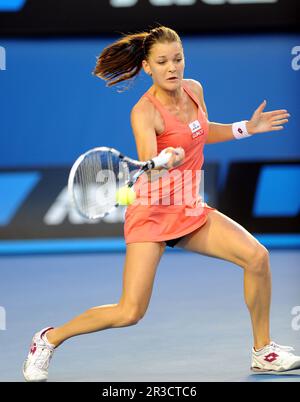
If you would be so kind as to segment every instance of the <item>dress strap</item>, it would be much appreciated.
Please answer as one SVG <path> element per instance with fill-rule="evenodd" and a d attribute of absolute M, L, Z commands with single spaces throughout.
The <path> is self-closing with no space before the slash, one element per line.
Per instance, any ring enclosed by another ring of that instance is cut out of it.
<path fill-rule="evenodd" d="M 155 106 L 157 108 L 161 115 L 163 119 L 164 123 L 164 128 L 165 126 L 164 132 L 168 130 L 169 128 L 169 124 L 170 115 L 169 113 L 166 109 L 160 102 L 159 100 L 158 100 L 152 95 L 148 92 L 146 92 L 143 96 L 147 97 Z"/>
<path fill-rule="evenodd" d="M 148 92 L 147 92 L 143 95 L 146 97 L 153 103 L 163 116 L 165 115 L 166 111 L 163 105 L 152 95 Z"/>
<path fill-rule="evenodd" d="M 185 82 L 183 80 L 183 87 L 184 89 L 187 93 L 198 106 L 198 107 L 202 107 L 201 106 L 199 101 L 193 92 Z"/>
<path fill-rule="evenodd" d="M 193 100 L 198 106 L 198 111 L 199 109 L 200 113 L 204 119 L 207 119 L 206 113 L 205 112 L 200 101 L 199 100 L 193 92 L 186 83 L 183 82 L 183 87 L 187 93 Z"/>

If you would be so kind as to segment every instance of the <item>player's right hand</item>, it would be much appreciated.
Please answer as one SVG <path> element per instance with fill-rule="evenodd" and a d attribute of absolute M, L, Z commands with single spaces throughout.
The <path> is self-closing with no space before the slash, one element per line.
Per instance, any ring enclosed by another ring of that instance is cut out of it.
<path fill-rule="evenodd" d="M 171 154 L 172 155 L 166 166 L 168 169 L 176 167 L 180 165 L 183 161 L 185 156 L 185 152 L 183 148 L 181 147 L 176 148 L 170 147 L 169 147 L 164 150 L 164 151 Z"/>

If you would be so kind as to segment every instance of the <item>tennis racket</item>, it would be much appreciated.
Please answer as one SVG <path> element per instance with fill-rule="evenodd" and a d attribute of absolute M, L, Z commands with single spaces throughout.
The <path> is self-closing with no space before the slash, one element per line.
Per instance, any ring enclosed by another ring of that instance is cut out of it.
<path fill-rule="evenodd" d="M 71 169 L 68 180 L 68 190 L 71 203 L 76 209 L 79 214 L 84 217 L 92 220 L 104 217 L 119 205 L 116 201 L 116 196 L 118 189 L 125 186 L 132 187 L 139 177 L 144 173 L 154 168 L 165 167 L 171 156 L 171 153 L 164 150 L 157 156 L 150 160 L 143 162 L 135 160 L 123 155 L 116 149 L 105 147 L 97 147 L 86 152 L 78 157 Z"/>

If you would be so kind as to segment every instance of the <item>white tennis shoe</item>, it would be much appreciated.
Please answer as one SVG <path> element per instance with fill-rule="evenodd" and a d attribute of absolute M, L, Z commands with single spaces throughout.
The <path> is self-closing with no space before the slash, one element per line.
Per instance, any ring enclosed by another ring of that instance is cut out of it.
<path fill-rule="evenodd" d="M 53 328 L 51 327 L 47 327 L 36 333 L 33 338 L 28 356 L 23 365 L 23 374 L 26 381 L 31 382 L 43 382 L 47 381 L 48 377 L 48 367 L 54 351 L 54 345 L 52 345 L 46 340 L 44 336 L 46 332 Z"/>
<path fill-rule="evenodd" d="M 267 372 L 282 372 L 296 369 L 300 368 L 300 356 L 297 356 L 292 353 L 291 352 L 295 349 L 289 346 L 279 345 L 272 341 L 269 345 L 267 345 L 263 348 L 256 352 L 252 347 L 252 359 L 251 370 L 257 373 L 260 372 L 266 373 Z"/>

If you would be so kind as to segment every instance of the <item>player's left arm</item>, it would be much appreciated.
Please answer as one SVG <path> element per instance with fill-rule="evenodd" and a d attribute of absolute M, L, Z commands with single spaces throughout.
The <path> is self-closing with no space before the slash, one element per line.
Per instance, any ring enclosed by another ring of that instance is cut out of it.
<path fill-rule="evenodd" d="M 254 112 L 250 120 L 246 122 L 247 132 L 252 135 L 272 131 L 279 131 L 284 129 L 284 124 L 288 122 L 290 115 L 286 109 L 274 110 L 275 111 L 264 112 L 266 105 L 266 101 L 264 101 Z M 223 142 L 235 139 L 232 130 L 232 124 L 224 124 L 209 121 L 209 132 L 205 143 L 216 143 Z M 197 80 L 188 80 L 191 88 L 197 96 L 208 120 L 208 114 L 204 99 L 203 87 Z"/>

